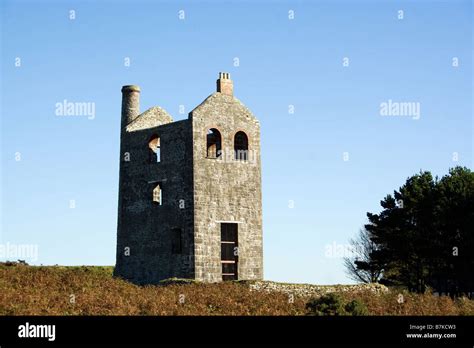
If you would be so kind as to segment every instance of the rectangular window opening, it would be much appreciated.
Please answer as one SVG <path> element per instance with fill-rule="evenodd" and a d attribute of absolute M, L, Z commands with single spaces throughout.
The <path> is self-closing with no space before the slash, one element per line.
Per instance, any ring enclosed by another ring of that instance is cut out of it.
<path fill-rule="evenodd" d="M 183 244 L 183 230 L 180 228 L 173 228 L 171 232 L 172 232 L 172 253 L 175 254 L 182 254 Z"/>

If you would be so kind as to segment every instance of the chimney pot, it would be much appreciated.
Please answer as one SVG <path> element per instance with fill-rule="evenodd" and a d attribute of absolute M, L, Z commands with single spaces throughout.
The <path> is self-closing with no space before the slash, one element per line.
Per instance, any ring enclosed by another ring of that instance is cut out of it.
<path fill-rule="evenodd" d="M 233 96 L 233 83 L 231 79 L 230 78 L 230 73 L 220 72 L 219 74 L 219 78 L 217 81 L 217 92 L 227 95 Z"/>

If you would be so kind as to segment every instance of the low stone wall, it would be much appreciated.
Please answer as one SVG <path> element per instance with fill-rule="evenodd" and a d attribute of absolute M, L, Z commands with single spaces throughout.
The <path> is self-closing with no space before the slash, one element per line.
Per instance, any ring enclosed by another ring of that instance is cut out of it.
<path fill-rule="evenodd" d="M 390 290 L 385 286 L 377 283 L 367 284 L 341 285 L 323 285 L 301 284 L 296 284 L 282 283 L 267 281 L 254 281 L 249 283 L 249 287 L 253 291 L 280 292 L 291 294 L 295 296 L 308 297 L 319 297 L 325 294 L 333 292 L 355 292 L 370 291 L 376 294 L 386 293 Z"/>

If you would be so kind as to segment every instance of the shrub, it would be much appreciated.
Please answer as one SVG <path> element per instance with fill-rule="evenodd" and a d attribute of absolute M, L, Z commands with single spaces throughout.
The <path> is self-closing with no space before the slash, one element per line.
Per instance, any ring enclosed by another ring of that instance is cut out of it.
<path fill-rule="evenodd" d="M 369 312 L 367 306 L 361 301 L 357 299 L 356 299 L 346 304 L 345 309 L 348 315 L 357 316 L 364 316 L 369 315 Z"/>
<path fill-rule="evenodd" d="M 340 294 L 336 293 L 330 293 L 315 299 L 311 299 L 306 305 L 306 309 L 308 310 L 308 315 L 315 315 L 319 316 L 324 315 L 333 315 L 331 316 L 345 315 L 346 313 L 344 308 L 344 304 L 343 299 Z"/>
<path fill-rule="evenodd" d="M 330 293 L 315 299 L 311 299 L 306 305 L 306 309 L 308 310 L 308 315 L 315 315 L 319 316 L 326 315 L 331 315 L 335 316 L 344 315 L 360 316 L 369 315 L 369 312 L 367 307 L 361 300 L 355 299 L 345 304 L 344 298 L 340 294 L 336 293 Z"/>

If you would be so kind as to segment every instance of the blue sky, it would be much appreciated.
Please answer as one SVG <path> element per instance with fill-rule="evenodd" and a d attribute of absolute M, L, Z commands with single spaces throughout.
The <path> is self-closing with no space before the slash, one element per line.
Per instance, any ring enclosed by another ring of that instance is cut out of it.
<path fill-rule="evenodd" d="M 83 264 L 112 265 L 115 261 L 121 85 L 138 84 L 141 88 L 141 111 L 160 104 L 177 120 L 187 118 L 187 113 L 214 91 L 218 71 L 230 71 L 236 96 L 253 111 L 261 123 L 265 279 L 280 281 L 328 284 L 348 283 L 341 257 L 327 256 L 326 245 L 345 245 L 366 222 L 366 211 L 379 212 L 379 200 L 403 184 L 406 178 L 424 169 L 443 176 L 453 165 L 473 166 L 472 80 L 472 3 L 468 1 L 223 1 L 163 2 L 141 1 L 8 1 L 1 1 L 1 225 L 0 244 L 37 244 L 39 253 L 35 264 Z M 62 117 L 55 115 L 55 104 L 64 100 L 95 103 L 95 117 L 80 116 Z M 381 102 L 417 102 L 421 117 L 380 115 Z M 184 10 L 185 19 L 179 19 L 179 10 Z M 185 113 L 179 114 L 179 105 L 184 105 Z M 294 19 L 289 18 L 289 10 L 294 10 Z M 71 10 L 75 11 L 75 19 L 70 19 Z M 123 64 L 128 56 L 131 66 Z"/>

